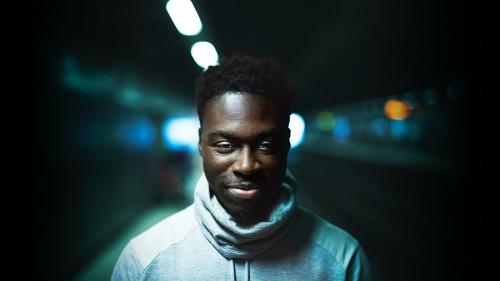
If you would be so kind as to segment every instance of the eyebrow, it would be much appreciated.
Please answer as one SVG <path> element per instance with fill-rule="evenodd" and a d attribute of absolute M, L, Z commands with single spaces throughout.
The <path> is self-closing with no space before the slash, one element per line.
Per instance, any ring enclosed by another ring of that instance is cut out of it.
<path fill-rule="evenodd" d="M 208 138 L 219 136 L 228 139 L 233 140 L 237 140 L 240 138 L 235 135 L 229 132 L 222 130 L 216 130 L 208 134 Z M 279 131 L 278 130 L 273 128 L 274 129 L 266 129 L 262 131 L 257 134 L 256 139 L 260 139 L 268 137 L 275 137 L 279 135 Z"/>

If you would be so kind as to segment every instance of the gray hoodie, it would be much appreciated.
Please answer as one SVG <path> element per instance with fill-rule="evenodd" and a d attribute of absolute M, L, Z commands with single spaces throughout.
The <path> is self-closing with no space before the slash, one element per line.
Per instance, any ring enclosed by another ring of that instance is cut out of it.
<path fill-rule="evenodd" d="M 357 241 L 349 234 L 296 204 L 294 190 L 297 183 L 288 173 L 283 185 L 283 192 L 273 208 L 268 220 L 244 227 L 238 225 L 220 204 L 215 196 L 211 195 L 205 176 L 201 177 L 196 186 L 194 204 L 162 221 L 130 241 L 117 261 L 112 277 L 112 281 L 125 280 L 285 280 L 333 280 L 337 281 L 368 280 L 368 265 L 362 249 Z"/>

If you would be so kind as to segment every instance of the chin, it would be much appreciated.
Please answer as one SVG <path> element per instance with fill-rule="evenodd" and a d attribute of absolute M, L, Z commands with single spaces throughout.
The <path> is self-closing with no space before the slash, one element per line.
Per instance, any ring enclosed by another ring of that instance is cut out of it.
<path fill-rule="evenodd" d="M 263 220 L 262 216 L 259 216 L 257 215 L 253 212 L 246 212 L 242 211 L 244 212 L 238 212 L 235 214 L 233 214 L 233 216 L 238 225 L 253 225 Z"/>
<path fill-rule="evenodd" d="M 262 208 L 258 208 L 263 204 L 255 200 L 251 200 L 255 202 L 245 201 L 247 202 L 232 202 L 228 204 L 222 204 L 228 213 L 232 215 L 235 220 L 238 224 L 247 225 L 256 223 L 263 220 Z"/>
<path fill-rule="evenodd" d="M 237 207 L 239 208 L 235 208 L 227 209 L 228 212 L 232 217 L 237 224 L 242 225 L 252 225 L 264 220 L 262 214 L 254 208 L 245 208 Z"/>

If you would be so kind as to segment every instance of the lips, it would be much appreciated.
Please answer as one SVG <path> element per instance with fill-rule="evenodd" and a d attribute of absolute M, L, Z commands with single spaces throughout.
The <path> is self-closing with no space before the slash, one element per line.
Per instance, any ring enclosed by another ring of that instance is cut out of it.
<path fill-rule="evenodd" d="M 252 189 L 248 190 L 233 188 L 229 188 L 228 190 L 231 195 L 242 199 L 252 199 L 256 197 L 261 191 L 260 189 Z"/>
<path fill-rule="evenodd" d="M 240 184 L 236 185 L 228 185 L 227 188 L 228 192 L 233 196 L 242 199 L 252 199 L 258 196 L 262 191 L 260 187 L 260 186 L 253 184 Z"/>

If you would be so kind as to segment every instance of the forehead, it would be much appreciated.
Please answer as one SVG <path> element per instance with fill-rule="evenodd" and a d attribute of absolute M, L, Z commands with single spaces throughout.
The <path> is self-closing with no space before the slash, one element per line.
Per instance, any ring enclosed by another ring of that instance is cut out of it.
<path fill-rule="evenodd" d="M 240 131 L 260 129 L 284 129 L 283 114 L 283 109 L 277 102 L 270 98 L 265 96 L 243 93 L 227 93 L 220 96 L 212 97 L 206 104 L 203 113 L 203 125 L 204 131 L 219 130 L 236 131 Z"/>

